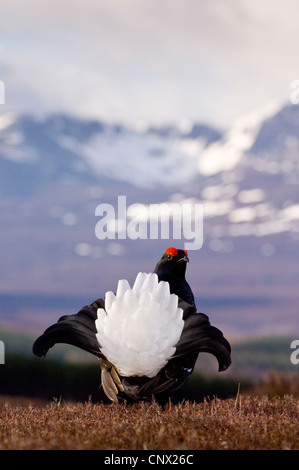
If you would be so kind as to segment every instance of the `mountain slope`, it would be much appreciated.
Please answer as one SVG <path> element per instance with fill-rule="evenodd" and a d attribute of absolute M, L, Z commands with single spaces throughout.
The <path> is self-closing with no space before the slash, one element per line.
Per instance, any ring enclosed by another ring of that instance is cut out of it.
<path fill-rule="evenodd" d="M 39 184 L 58 182 L 62 184 L 74 183 L 90 185 L 113 180 L 130 184 L 139 187 L 171 186 L 189 182 L 196 172 L 197 158 L 198 151 L 221 136 L 217 131 L 207 126 L 194 125 L 185 131 L 172 127 L 152 127 L 142 130 L 130 129 L 123 126 L 79 119 L 63 115 L 54 115 L 42 119 L 28 115 L 11 115 L 0 115 L 0 155 L 1 193 L 11 195 L 29 194 Z"/>

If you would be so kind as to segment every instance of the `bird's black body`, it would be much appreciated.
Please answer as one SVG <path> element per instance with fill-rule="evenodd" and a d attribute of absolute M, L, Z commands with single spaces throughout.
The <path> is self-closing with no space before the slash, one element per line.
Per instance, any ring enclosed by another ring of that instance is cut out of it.
<path fill-rule="evenodd" d="M 230 354 L 231 350 L 230 345 L 223 335 L 221 331 L 210 324 L 209 319 L 205 314 L 197 312 L 192 291 L 185 279 L 186 264 L 189 260 L 185 251 L 172 248 L 167 250 L 157 264 L 154 272 L 158 275 L 159 281 L 168 281 L 170 286 L 170 292 L 176 294 L 179 298 L 178 306 L 183 310 L 184 327 L 174 353 L 165 366 L 153 378 L 136 376 L 126 377 L 119 376 L 121 384 L 117 392 L 118 396 L 128 400 L 147 400 L 155 396 L 157 401 L 164 402 L 175 395 L 184 385 L 188 377 L 192 373 L 199 353 L 206 352 L 213 354 L 218 361 L 220 371 L 226 370 L 231 362 Z M 97 330 L 95 324 L 98 308 L 105 308 L 105 303 L 103 299 L 98 299 L 88 306 L 83 307 L 77 314 L 60 317 L 59 321 L 51 326 L 34 342 L 33 351 L 37 356 L 45 356 L 50 348 L 56 343 L 67 343 L 78 347 L 92 354 L 105 361 L 106 357 L 102 354 L 96 335 Z"/>

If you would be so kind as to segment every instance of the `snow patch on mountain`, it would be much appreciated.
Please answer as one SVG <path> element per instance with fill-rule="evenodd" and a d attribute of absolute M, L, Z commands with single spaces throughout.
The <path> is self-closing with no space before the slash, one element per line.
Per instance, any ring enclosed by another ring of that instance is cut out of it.
<path fill-rule="evenodd" d="M 201 139 L 193 140 L 167 139 L 148 133 L 143 133 L 127 130 L 117 135 L 106 133 L 100 133 L 90 138 L 88 142 L 80 142 L 76 138 L 63 135 L 57 136 L 56 141 L 64 148 L 78 153 L 85 159 L 92 170 L 97 174 L 132 184 L 136 186 L 149 188 L 156 185 L 169 186 L 185 184 L 191 181 L 197 173 L 197 161 L 198 155 L 205 144 Z"/>
<path fill-rule="evenodd" d="M 241 160 L 245 152 L 249 150 L 253 145 L 260 129 L 264 121 L 277 113 L 281 106 L 276 103 L 272 103 L 259 110 L 238 119 L 224 138 L 211 144 L 200 154 L 198 164 L 198 170 L 200 174 L 207 176 L 214 175 L 223 171 L 229 171 L 234 169 Z"/>
<path fill-rule="evenodd" d="M 13 124 L 17 119 L 17 115 L 13 113 L 5 113 L 0 115 L 0 131 L 2 131 L 4 130 Z"/>

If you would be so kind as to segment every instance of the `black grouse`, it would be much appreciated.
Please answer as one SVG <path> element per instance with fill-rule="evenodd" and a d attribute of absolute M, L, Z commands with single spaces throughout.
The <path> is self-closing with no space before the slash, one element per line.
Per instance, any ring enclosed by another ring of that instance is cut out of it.
<path fill-rule="evenodd" d="M 197 312 L 192 291 L 185 278 L 186 266 L 189 261 L 187 251 L 170 247 L 165 252 L 152 273 L 138 273 L 132 289 L 126 280 L 119 281 L 116 293 L 107 292 L 104 299 L 97 299 L 91 304 L 82 308 L 77 314 L 63 316 L 46 330 L 33 344 L 33 353 L 40 357 L 46 355 L 49 349 L 57 343 L 66 343 L 80 348 L 100 358 L 103 391 L 111 401 L 117 402 L 119 398 L 129 401 L 149 400 L 154 396 L 157 401 L 162 403 L 175 396 L 183 387 L 188 377 L 192 373 L 199 353 L 208 351 L 218 359 L 219 371 L 227 370 L 231 362 L 231 347 L 220 330 L 210 324 L 208 316 Z"/>

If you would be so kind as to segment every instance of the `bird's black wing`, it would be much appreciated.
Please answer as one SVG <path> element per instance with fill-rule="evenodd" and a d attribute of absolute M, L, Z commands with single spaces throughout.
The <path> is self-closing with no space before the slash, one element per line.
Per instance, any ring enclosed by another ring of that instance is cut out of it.
<path fill-rule="evenodd" d="M 177 361 L 196 353 L 207 352 L 215 356 L 218 361 L 219 371 L 224 371 L 231 365 L 231 346 L 221 331 L 217 328 L 211 325 L 208 316 L 203 313 L 197 313 L 195 307 L 189 305 L 184 302 L 179 302 L 179 307 L 183 308 L 184 313 L 183 316 L 185 322 L 181 336 L 176 346 L 176 350 L 169 362 Z"/>
<path fill-rule="evenodd" d="M 181 360 L 170 362 L 153 378 L 148 380 L 142 385 L 138 391 L 138 395 L 141 399 L 155 395 L 157 398 L 165 396 L 169 397 L 173 396 L 176 392 L 182 388 L 191 372 L 192 372 L 198 355 L 195 354 Z"/>
<path fill-rule="evenodd" d="M 96 332 L 95 321 L 97 318 L 97 308 L 105 308 L 104 300 L 98 299 L 90 305 L 84 307 L 76 314 L 63 316 L 54 324 L 49 327 L 45 331 L 35 342 L 33 346 L 33 353 L 40 357 L 46 355 L 49 349 L 58 343 L 66 343 L 80 348 L 98 357 L 103 358 L 103 354 L 100 352 L 98 342 L 96 338 Z"/>

